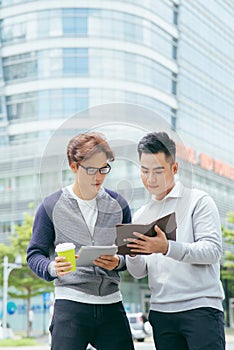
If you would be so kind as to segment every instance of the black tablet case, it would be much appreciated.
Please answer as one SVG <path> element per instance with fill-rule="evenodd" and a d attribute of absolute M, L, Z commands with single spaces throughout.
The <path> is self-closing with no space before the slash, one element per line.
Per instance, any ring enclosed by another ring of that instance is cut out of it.
<path fill-rule="evenodd" d="M 116 240 L 116 244 L 118 247 L 118 253 L 123 255 L 131 253 L 130 248 L 126 247 L 129 242 L 126 241 L 127 238 L 137 238 L 133 234 L 133 232 L 138 232 L 148 236 L 153 237 L 157 235 L 154 229 L 155 224 L 165 233 L 168 240 L 176 240 L 176 230 L 177 226 L 175 212 L 167 215 L 154 221 L 149 224 L 120 224 L 116 225 L 116 231 L 117 236 Z M 137 255 L 138 253 L 133 252 Z"/>

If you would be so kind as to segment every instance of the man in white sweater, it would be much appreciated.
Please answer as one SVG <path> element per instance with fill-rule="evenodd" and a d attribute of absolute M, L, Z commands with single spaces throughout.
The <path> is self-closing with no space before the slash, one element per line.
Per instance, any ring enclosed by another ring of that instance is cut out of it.
<path fill-rule="evenodd" d="M 148 134 L 139 141 L 138 150 L 141 168 L 141 176 L 144 186 L 152 195 L 150 202 L 138 210 L 133 218 L 135 223 L 149 223 L 170 213 L 175 212 L 177 224 L 176 241 L 167 240 L 166 234 L 155 225 L 156 237 L 149 237 L 139 233 L 135 233 L 136 239 L 128 239 L 132 254 L 127 257 L 127 267 L 132 276 L 139 279 L 148 275 L 149 285 L 152 293 L 149 320 L 153 328 L 154 339 L 157 350 L 225 350 L 224 321 L 222 302 L 224 295 L 220 277 L 220 260 L 222 253 L 222 238 L 220 221 L 217 208 L 211 197 L 203 191 L 185 188 L 181 183 L 175 183 L 174 177 L 178 170 L 178 165 L 176 161 L 176 147 L 174 141 L 164 132 Z"/>

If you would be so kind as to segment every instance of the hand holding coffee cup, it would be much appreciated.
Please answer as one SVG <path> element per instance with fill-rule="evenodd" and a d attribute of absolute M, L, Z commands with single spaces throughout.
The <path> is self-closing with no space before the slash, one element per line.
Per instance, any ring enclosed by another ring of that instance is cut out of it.
<path fill-rule="evenodd" d="M 72 243 L 61 243 L 63 244 L 58 244 L 55 249 L 55 251 L 58 255 L 55 259 L 55 263 L 54 265 L 56 272 L 58 276 L 63 276 L 71 272 L 76 270 L 76 264 L 75 245 Z"/>

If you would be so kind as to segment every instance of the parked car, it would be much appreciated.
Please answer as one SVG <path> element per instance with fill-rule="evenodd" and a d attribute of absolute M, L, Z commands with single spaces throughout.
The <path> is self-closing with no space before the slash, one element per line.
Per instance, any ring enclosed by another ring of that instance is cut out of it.
<path fill-rule="evenodd" d="M 144 342 L 145 338 L 146 338 L 152 335 L 152 328 L 147 318 L 143 313 L 139 312 L 137 313 L 127 313 L 127 316 L 129 321 L 132 334 L 133 338 L 139 342 Z"/>
<path fill-rule="evenodd" d="M 86 350 L 96 350 L 96 348 L 95 348 L 90 344 L 88 344 L 88 346 Z"/>
<path fill-rule="evenodd" d="M 14 338 L 14 334 L 12 329 L 11 329 L 9 324 L 7 322 L 7 327 L 4 331 L 2 326 L 2 322 L 0 319 L 0 339 L 8 338 L 12 338 L 10 339 Z"/>

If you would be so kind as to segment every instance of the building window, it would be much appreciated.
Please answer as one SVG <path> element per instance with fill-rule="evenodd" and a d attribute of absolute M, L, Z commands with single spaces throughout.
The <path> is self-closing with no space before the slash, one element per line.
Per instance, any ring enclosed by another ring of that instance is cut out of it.
<path fill-rule="evenodd" d="M 172 50 L 172 58 L 175 60 L 177 60 L 178 44 L 178 40 L 174 38 L 173 37 Z"/>
<path fill-rule="evenodd" d="M 172 74 L 172 94 L 176 95 L 177 93 L 177 74 L 173 73 Z"/>
<path fill-rule="evenodd" d="M 176 131 L 176 126 L 177 128 L 176 121 L 177 121 L 176 116 L 176 110 L 172 109 L 173 116 L 172 114 L 171 119 L 171 127 L 173 131 Z"/>
<path fill-rule="evenodd" d="M 88 49 L 69 48 L 67 49 L 63 49 L 63 71 L 65 75 L 82 75 L 87 76 L 88 74 Z"/>
<path fill-rule="evenodd" d="M 10 233 L 11 231 L 11 222 L 7 221 L 0 221 L 0 232 L 3 233 Z"/>
<path fill-rule="evenodd" d="M 88 10 L 84 9 L 63 9 L 63 33 L 66 34 L 79 35 L 77 36 L 87 35 L 88 27 Z"/>
<path fill-rule="evenodd" d="M 43 120 L 55 118 L 64 118 L 77 113 L 80 111 L 88 108 L 88 89 L 80 89 L 72 88 L 70 89 L 63 89 L 47 90 L 10 96 L 7 97 L 7 113 L 8 119 L 11 123 L 18 122 L 22 122 L 36 120 Z M 16 139 L 13 135 L 12 139 Z"/>
<path fill-rule="evenodd" d="M 173 4 L 173 24 L 177 26 L 178 24 L 179 7 L 177 4 Z"/>
<path fill-rule="evenodd" d="M 14 56 L 12 56 L 8 58 L 3 59 L 3 65 L 4 81 L 8 81 L 30 77 L 36 77 L 37 75 L 37 58 L 35 52 Z"/>

